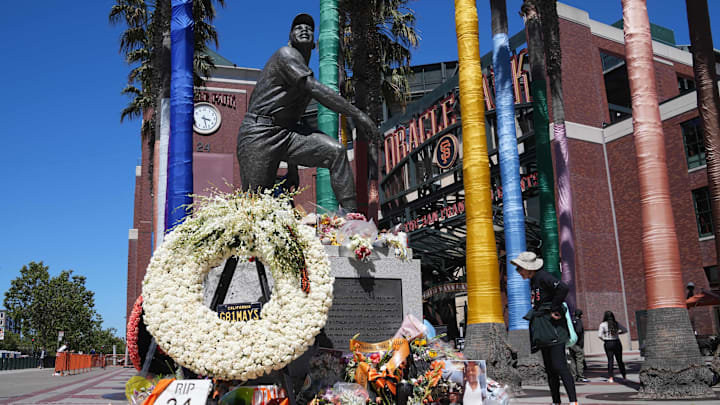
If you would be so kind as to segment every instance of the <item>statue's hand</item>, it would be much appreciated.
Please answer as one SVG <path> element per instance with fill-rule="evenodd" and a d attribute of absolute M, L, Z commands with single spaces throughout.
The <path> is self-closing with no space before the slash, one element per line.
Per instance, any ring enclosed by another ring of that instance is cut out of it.
<path fill-rule="evenodd" d="M 288 162 L 288 171 L 286 176 L 286 180 L 285 184 L 288 190 L 292 190 L 293 186 L 296 191 L 299 187 L 299 182 L 298 165 Z"/>
<path fill-rule="evenodd" d="M 378 129 L 376 125 L 368 115 L 362 114 L 359 119 L 357 124 L 359 128 L 365 135 L 368 140 L 372 141 L 376 141 L 380 139 L 380 134 Z"/>

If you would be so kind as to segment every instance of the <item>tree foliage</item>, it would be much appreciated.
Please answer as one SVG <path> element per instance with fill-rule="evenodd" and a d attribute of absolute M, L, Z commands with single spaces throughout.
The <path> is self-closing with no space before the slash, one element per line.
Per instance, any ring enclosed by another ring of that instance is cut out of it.
<path fill-rule="evenodd" d="M 413 10 L 408 7 L 409 0 L 339 0 L 341 20 L 341 38 L 345 71 L 348 77 L 345 82 L 344 93 L 347 97 L 354 98 L 358 107 L 367 112 L 378 123 L 382 118 L 382 111 L 379 107 L 384 99 L 390 102 L 406 103 L 409 95 L 408 79 L 412 72 L 410 68 L 411 50 L 419 45 L 420 36 L 415 27 L 416 18 Z"/>
<path fill-rule="evenodd" d="M 29 339 L 21 337 L 19 334 L 6 330 L 5 332 L 4 339 L 0 341 L 0 350 L 15 351 L 19 351 L 28 353 L 32 351 L 32 341 Z"/>
<path fill-rule="evenodd" d="M 124 25 L 127 29 L 121 34 L 119 51 L 125 56 L 126 62 L 131 66 L 127 86 L 120 92 L 133 98 L 121 114 L 121 122 L 126 118 L 137 118 L 155 107 L 158 97 L 164 97 L 164 93 L 169 92 L 170 56 L 165 47 L 169 49 L 168 40 L 170 28 L 171 0 L 158 0 L 154 2 L 147 2 L 143 0 L 116 0 L 109 14 L 110 23 L 116 25 Z M 195 0 L 193 4 L 195 54 L 194 59 L 194 76 L 196 86 L 202 83 L 202 76 L 208 76 L 214 65 L 212 59 L 206 52 L 208 43 L 213 42 L 218 45 L 217 31 L 211 23 L 217 14 L 213 0 Z M 144 126 L 144 130 L 152 128 L 153 115 L 146 120 L 151 126 Z M 224 8 L 225 0 L 214 0 Z"/>
<path fill-rule="evenodd" d="M 40 262 L 31 262 L 20 269 L 20 276 L 12 280 L 10 289 L 5 293 L 4 305 L 7 310 L 7 316 L 19 324 L 21 335 L 26 339 L 31 339 L 36 348 L 44 347 L 50 352 L 58 346 L 58 332 L 64 331 L 64 341 L 71 349 L 88 351 L 100 342 L 106 341 L 107 336 L 114 334 L 113 330 L 101 330 L 102 317 L 94 309 L 94 293 L 86 288 L 86 277 L 73 274 L 73 270 L 64 270 L 54 277 L 49 275 L 49 267 Z"/>

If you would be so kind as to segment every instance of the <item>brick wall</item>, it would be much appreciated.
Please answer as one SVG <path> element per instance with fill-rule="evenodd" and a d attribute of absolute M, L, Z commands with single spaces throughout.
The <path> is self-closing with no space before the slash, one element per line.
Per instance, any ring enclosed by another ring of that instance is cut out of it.
<path fill-rule="evenodd" d="M 585 313 L 585 324 L 588 329 L 598 328 L 605 310 L 611 310 L 616 314 L 616 318 L 625 325 L 629 324 L 624 315 L 622 291 L 615 239 L 612 223 L 612 214 L 602 145 L 594 143 L 569 139 L 570 155 L 570 169 L 573 195 L 576 256 L 576 280 L 578 305 Z"/>
<path fill-rule="evenodd" d="M 601 128 L 602 122 L 609 122 L 609 118 L 599 50 L 594 46 L 588 46 L 593 44 L 594 37 L 588 27 L 565 20 L 560 19 L 560 38 L 562 50 L 562 62 L 563 94 L 566 119 L 568 121 Z M 548 91 L 548 101 L 550 105 L 550 95 Z M 551 114 L 552 107 L 548 105 Z"/>
<path fill-rule="evenodd" d="M 636 310 L 645 309 L 644 272 L 642 256 L 642 229 L 635 149 L 632 136 L 626 136 L 608 144 L 608 149 L 621 248 L 626 287 L 628 286 L 628 309 L 633 315 Z M 691 191 L 707 183 L 706 177 L 702 183 L 703 170 L 688 173 L 681 131 L 679 124 L 696 116 L 697 110 L 663 121 L 670 191 L 684 283 L 692 281 L 699 287 L 709 288 L 703 269 L 704 256 L 708 256 L 699 240 Z M 698 308 L 690 311 L 699 334 L 713 334 L 714 327 L 710 310 Z M 637 333 L 633 328 L 633 338 Z"/>

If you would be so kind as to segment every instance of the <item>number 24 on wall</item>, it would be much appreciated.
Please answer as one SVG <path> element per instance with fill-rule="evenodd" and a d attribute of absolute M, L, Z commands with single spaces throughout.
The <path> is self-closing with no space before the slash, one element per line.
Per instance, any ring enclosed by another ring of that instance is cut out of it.
<path fill-rule="evenodd" d="M 207 143 L 198 142 L 196 145 L 196 151 L 199 152 L 210 152 L 210 145 L 211 144 Z"/>
<path fill-rule="evenodd" d="M 177 401 L 175 398 L 171 398 L 165 403 L 168 404 L 177 405 Z M 181 405 L 190 405 L 191 403 L 191 398 L 189 398 Z"/>

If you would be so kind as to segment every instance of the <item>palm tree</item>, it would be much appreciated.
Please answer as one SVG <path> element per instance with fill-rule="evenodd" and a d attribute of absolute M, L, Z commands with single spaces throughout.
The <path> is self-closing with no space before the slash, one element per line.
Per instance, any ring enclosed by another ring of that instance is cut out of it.
<path fill-rule="evenodd" d="M 704 365 L 691 327 L 686 307 L 679 253 L 670 196 L 663 131 L 658 104 L 650 27 L 645 0 L 622 0 L 623 8 L 626 57 L 632 104 L 635 152 L 637 159 L 643 229 L 642 243 L 645 272 L 647 311 L 646 358 L 640 373 L 641 393 L 643 397 L 655 399 L 678 398 L 701 398 L 713 396 L 709 384 L 713 375 Z"/>
<path fill-rule="evenodd" d="M 686 0 L 688 22 L 693 56 L 693 64 L 697 95 L 697 101 L 702 125 L 707 167 L 707 173 L 711 202 L 712 217 L 720 220 L 720 99 L 718 93 L 713 43 L 707 1 L 703 0 Z M 716 252 L 720 252 L 720 223 L 714 226 Z"/>
<path fill-rule="evenodd" d="M 168 99 L 170 95 L 170 0 L 157 0 L 154 4 L 143 0 L 116 0 L 109 14 L 110 24 L 124 24 L 127 28 L 120 36 L 120 51 L 125 57 L 126 62 L 133 67 L 128 76 L 128 84 L 121 92 L 133 97 L 126 108 L 121 112 L 121 120 L 143 117 L 142 135 L 146 143 L 146 150 L 149 156 L 148 173 L 152 190 L 153 158 L 155 140 L 159 139 L 160 127 L 158 123 L 162 121 L 156 112 L 164 99 Z M 213 41 L 217 48 L 218 42 L 217 33 L 212 23 L 216 13 L 213 0 L 193 0 L 193 16 L 195 24 L 194 85 L 201 85 L 203 76 L 207 77 L 214 66 L 211 57 L 205 52 L 209 42 Z M 226 0 L 215 0 L 219 5 L 224 6 Z"/>
<path fill-rule="evenodd" d="M 528 45 L 528 52 L 531 71 L 531 89 L 533 108 L 533 126 L 535 135 L 538 177 L 538 185 L 541 221 L 540 225 L 542 242 L 541 250 L 545 263 L 545 270 L 560 278 L 559 263 L 557 217 L 555 207 L 554 182 L 553 168 L 548 128 L 549 124 L 547 105 L 547 84 L 545 80 L 545 64 L 543 56 L 543 41 L 540 24 L 540 20 L 533 0 L 524 0 L 521 13 L 525 20 Z"/>
<path fill-rule="evenodd" d="M 493 41 L 493 65 L 495 81 L 495 93 L 497 123 L 499 160 L 503 193 L 503 211 L 507 273 L 508 323 L 510 338 L 514 348 L 524 357 L 530 354 L 528 335 L 529 322 L 522 317 L 531 309 L 529 281 L 521 278 L 510 261 L 526 250 L 525 229 L 524 223 L 525 217 L 520 183 L 519 158 L 515 125 L 514 99 L 510 68 L 510 55 L 506 6 L 506 0 L 490 0 Z"/>
<path fill-rule="evenodd" d="M 345 81 L 345 96 L 354 99 L 355 105 L 379 124 L 383 118 L 382 99 L 392 102 L 405 101 L 409 92 L 408 77 L 411 73 L 409 66 L 411 57 L 410 50 L 418 45 L 420 37 L 415 30 L 415 16 L 413 10 L 407 7 L 408 0 L 340 0 L 341 27 L 343 35 L 343 51 L 346 73 L 351 72 L 352 76 Z M 370 218 L 377 219 L 379 190 L 378 185 L 378 143 L 374 140 L 366 139 L 365 134 L 360 134 L 354 145 L 358 199 L 358 207 Z"/>
<path fill-rule="evenodd" d="M 489 161 L 486 142 L 483 87 L 479 51 L 477 11 L 474 0 L 455 0 L 455 18 L 458 43 L 459 75 L 462 123 L 463 163 L 467 232 L 466 247 L 466 266 L 468 298 L 468 311 L 465 353 L 467 358 L 486 359 L 488 366 L 488 375 L 502 382 L 518 388 L 520 381 L 519 373 L 513 368 L 504 321 L 501 297 L 497 255 L 492 219 Z"/>
<path fill-rule="evenodd" d="M 319 80 L 324 84 L 338 92 L 339 52 L 339 23 L 338 0 L 320 0 L 319 65 Z M 316 183 L 316 201 L 319 206 L 331 212 L 337 209 L 338 203 L 332 190 L 330 180 L 329 169 L 317 168 Z M 337 139 L 339 122 L 338 114 L 320 104 L 318 108 L 318 126 L 319 130 Z"/>
<path fill-rule="evenodd" d="M 567 304 L 572 312 L 576 307 L 575 258 L 572 188 L 570 180 L 569 157 L 568 143 L 566 134 L 564 104 L 562 86 L 562 60 L 556 0 L 539 0 L 539 11 L 543 32 L 547 74 L 550 84 L 552 103 L 555 162 L 557 173 L 557 185 L 559 220 L 559 231 L 562 268 L 561 278 L 569 287 L 569 292 L 566 298 Z"/>

